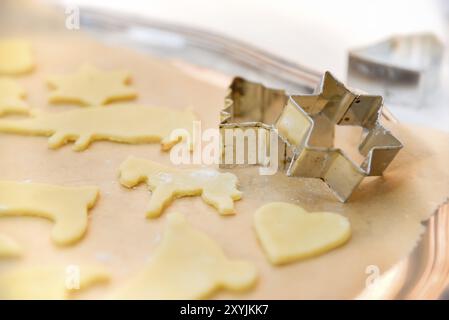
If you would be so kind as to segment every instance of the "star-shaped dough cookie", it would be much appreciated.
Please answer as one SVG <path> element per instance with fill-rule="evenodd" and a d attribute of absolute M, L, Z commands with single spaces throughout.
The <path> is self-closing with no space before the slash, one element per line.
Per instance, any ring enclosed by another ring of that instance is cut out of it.
<path fill-rule="evenodd" d="M 113 71 L 102 71 L 90 65 L 85 65 L 73 74 L 67 75 L 52 76 L 47 79 L 48 84 L 53 90 L 49 97 L 49 101 L 53 103 L 75 103 L 87 106 L 93 106 L 104 105 L 113 101 L 134 99 L 137 95 L 136 91 L 132 88 L 128 86 L 130 79 L 130 75 L 128 72 L 119 70 Z"/>
<path fill-rule="evenodd" d="M 7 75 L 16 75 L 26 73 L 32 71 L 35 65 L 34 60 L 31 49 L 31 45 L 27 41 L 16 39 L 4 39 L 0 41 L 0 74 Z"/>
<path fill-rule="evenodd" d="M 10 79 L 4 78 L 0 78 L 0 116 L 7 114 L 29 114 L 29 108 L 23 99 L 26 95 L 24 89 L 16 82 Z"/>

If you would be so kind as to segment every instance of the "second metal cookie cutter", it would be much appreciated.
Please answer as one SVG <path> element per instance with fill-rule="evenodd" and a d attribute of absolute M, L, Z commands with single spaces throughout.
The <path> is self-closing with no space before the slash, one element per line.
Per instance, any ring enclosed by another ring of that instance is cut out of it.
<path fill-rule="evenodd" d="M 400 35 L 395 36 L 369 46 L 350 50 L 348 58 L 348 84 L 369 92 L 382 95 L 388 103 L 407 106 L 420 107 L 434 103 L 439 88 L 444 54 L 444 46 L 437 36 L 430 33 L 416 33 L 418 34 Z"/>
<path fill-rule="evenodd" d="M 230 86 L 228 95 L 225 100 L 225 107 L 221 113 L 220 131 L 222 135 L 223 154 L 220 167 L 231 167 L 237 165 L 248 165 L 248 163 L 230 163 L 223 160 L 228 151 L 234 152 L 236 147 L 234 143 L 224 142 L 224 129 L 241 130 L 254 129 L 267 135 L 274 132 L 279 139 L 280 145 L 278 156 L 284 166 L 280 166 L 288 176 L 292 176 L 322 179 L 342 202 L 346 202 L 365 176 L 380 176 L 403 146 L 400 141 L 382 126 L 379 119 L 383 101 L 381 96 L 363 95 L 354 93 L 333 77 L 330 72 L 326 72 L 314 94 L 287 96 L 284 91 L 267 88 L 260 84 L 247 81 L 241 78 L 235 78 Z M 340 149 L 334 147 L 335 125 L 352 126 L 359 126 L 363 129 L 361 142 L 358 149 L 364 160 L 360 167 L 355 163 Z M 247 153 L 257 153 L 257 161 L 250 164 L 266 165 L 264 157 L 259 156 L 266 153 L 267 144 L 259 144 Z"/>

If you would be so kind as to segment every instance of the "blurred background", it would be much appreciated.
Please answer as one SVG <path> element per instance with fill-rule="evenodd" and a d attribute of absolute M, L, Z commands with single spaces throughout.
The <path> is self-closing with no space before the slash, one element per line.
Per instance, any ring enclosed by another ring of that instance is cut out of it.
<path fill-rule="evenodd" d="M 223 34 L 254 45 L 288 59 L 321 71 L 331 69 L 340 78 L 346 77 L 347 51 L 351 48 L 372 43 L 395 34 L 404 34 L 422 31 L 432 31 L 441 37 L 445 36 L 449 21 L 449 1 L 437 0 L 385 0 L 371 1 L 343 0 L 334 1 L 328 0 L 230 0 L 223 1 L 211 0 L 111 0 L 107 1 L 77 0 L 65 0 L 65 4 L 74 4 L 99 8 L 116 10 L 120 12 L 141 15 L 150 18 L 188 25 Z"/>
<path fill-rule="evenodd" d="M 103 1 L 81 0 L 65 0 L 60 2 L 67 6 L 93 7 L 102 10 L 112 10 L 124 15 L 128 14 L 202 29 L 211 32 L 224 35 L 252 45 L 277 56 L 320 72 L 330 69 L 340 80 L 348 81 L 348 54 L 350 50 L 372 45 L 387 38 L 398 35 L 418 34 L 424 32 L 434 35 L 445 47 L 449 22 L 449 1 L 437 0 L 386 0 L 370 1 L 342 0 L 307 0 L 228 0 L 224 1 L 204 0 L 157 0 L 125 1 L 115 0 Z M 447 53 L 444 49 L 441 66 L 432 70 L 432 75 L 438 76 L 439 82 L 420 90 L 419 97 L 426 96 L 426 101 L 413 105 L 387 100 L 387 104 L 400 121 L 429 126 L 449 131 L 449 78 Z M 399 62 L 404 61 L 403 55 L 399 55 Z M 371 90 L 360 85 L 366 92 Z M 350 82 L 354 87 L 358 84 Z"/>

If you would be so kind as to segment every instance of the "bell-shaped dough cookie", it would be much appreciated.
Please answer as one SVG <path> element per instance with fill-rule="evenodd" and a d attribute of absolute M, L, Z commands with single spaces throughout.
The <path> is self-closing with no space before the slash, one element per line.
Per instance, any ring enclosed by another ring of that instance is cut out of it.
<path fill-rule="evenodd" d="M 33 56 L 31 50 L 31 45 L 26 41 L 18 39 L 4 39 L 0 41 L 0 75 L 17 75 L 29 72 L 33 70 L 35 64 Z"/>
<path fill-rule="evenodd" d="M 56 244 L 63 245 L 71 244 L 79 240 L 86 232 L 88 220 L 88 210 L 94 206 L 99 193 L 98 187 L 66 187 L 43 184 L 0 181 L 0 216 L 36 216 L 51 219 L 54 223 L 51 234 L 51 238 Z"/>
<path fill-rule="evenodd" d="M 144 143 L 161 143 L 163 150 L 167 150 L 182 140 L 183 136 L 178 129 L 183 128 L 183 132 L 190 133 L 192 129 L 192 124 L 195 118 L 190 110 L 178 111 L 169 109 L 126 104 L 113 106 L 108 108 L 98 107 L 93 107 L 86 109 L 80 109 L 57 113 L 47 114 L 40 114 L 33 118 L 8 120 L 0 119 L 0 132 L 17 134 L 46 136 L 50 137 L 48 141 L 49 147 L 56 149 L 71 141 L 75 141 L 73 149 L 77 151 L 86 150 L 92 141 L 105 140 L 123 143 L 139 144 Z M 174 129 L 179 135 L 173 134 Z"/>
<path fill-rule="evenodd" d="M 25 90 L 16 82 L 10 79 L 6 78 L 0 78 L 0 116 L 7 114 L 28 114 L 30 110 L 28 106 L 23 99 L 26 95 Z"/>
<path fill-rule="evenodd" d="M 55 103 L 61 102 L 76 103 L 86 106 L 98 106 L 119 100 L 128 100 L 133 99 L 137 96 L 137 92 L 128 85 L 131 77 L 129 73 L 125 71 L 102 71 L 90 65 L 84 65 L 74 74 L 54 76 L 49 77 L 47 81 L 50 86 L 53 90 L 49 97 L 49 101 Z"/>
<path fill-rule="evenodd" d="M 257 274 L 253 265 L 246 262 L 229 260 L 224 254 L 222 249 L 212 240 L 203 233 L 192 228 L 181 214 L 175 213 L 168 215 L 168 224 L 160 244 L 156 250 L 147 266 L 131 280 L 128 284 L 113 295 L 113 299 L 198 299 L 205 298 L 220 288 L 239 291 L 248 289 L 255 284 Z"/>
<path fill-rule="evenodd" d="M 13 258 L 21 256 L 22 252 L 22 249 L 20 245 L 11 238 L 5 235 L 1 234 L 0 235 L 0 259 L 5 258 Z"/>
<path fill-rule="evenodd" d="M 338 214 L 327 212 L 319 212 L 309 213 L 299 206 L 292 204 L 280 202 L 273 202 L 263 206 L 256 211 L 254 219 L 255 230 L 263 248 L 270 262 L 274 264 L 283 264 L 306 258 L 316 256 L 335 248 L 345 243 L 349 239 L 351 234 L 350 225 L 348 219 Z"/>
<path fill-rule="evenodd" d="M 0 300 L 60 300 L 70 298 L 70 295 L 77 290 L 84 290 L 93 285 L 106 282 L 110 279 L 109 273 L 102 268 L 96 267 L 84 267 L 70 266 L 66 267 L 46 266 L 28 266 L 26 267 L 15 268 L 5 272 L 0 273 Z"/>
<path fill-rule="evenodd" d="M 243 194 L 237 188 L 237 177 L 230 173 L 221 173 L 214 170 L 183 170 L 164 166 L 149 160 L 130 157 L 121 164 L 119 175 L 120 183 L 129 188 L 143 182 L 147 184 L 152 193 L 147 211 L 147 217 L 158 217 L 162 212 L 164 208 L 176 198 L 188 196 L 201 196 L 204 201 L 214 207 L 223 215 L 234 214 L 234 201 L 239 200 Z"/>

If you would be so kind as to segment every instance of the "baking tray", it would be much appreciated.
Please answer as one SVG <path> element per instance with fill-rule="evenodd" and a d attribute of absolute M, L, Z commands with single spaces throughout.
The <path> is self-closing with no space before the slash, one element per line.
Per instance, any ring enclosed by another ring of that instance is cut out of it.
<path fill-rule="evenodd" d="M 322 77 L 319 72 L 285 60 L 257 49 L 247 44 L 225 37 L 189 27 L 156 21 L 115 12 L 100 11 L 87 7 L 80 7 L 81 14 L 80 19 L 82 31 L 90 33 L 100 41 L 136 49 L 161 58 L 177 61 L 185 66 L 194 66 L 196 75 L 202 75 L 211 81 L 227 81 L 233 76 L 238 75 L 253 81 L 260 82 L 270 87 L 284 88 L 289 94 L 310 93 Z M 449 267 L 449 203 L 441 206 L 427 223 L 421 240 L 409 256 L 399 262 L 388 271 L 372 286 L 360 293 L 359 298 L 372 299 L 449 299 Z M 384 107 L 383 115 L 384 121 L 397 121 Z M 59 12 L 64 12 L 64 8 L 58 7 Z M 52 29 L 51 24 L 47 28 Z"/>

